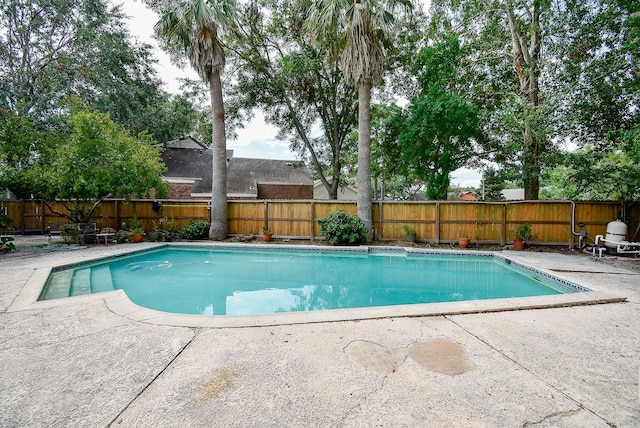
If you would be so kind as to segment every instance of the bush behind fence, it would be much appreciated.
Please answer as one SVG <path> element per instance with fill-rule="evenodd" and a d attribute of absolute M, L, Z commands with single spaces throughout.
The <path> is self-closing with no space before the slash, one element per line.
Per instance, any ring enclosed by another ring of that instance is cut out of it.
<path fill-rule="evenodd" d="M 613 202 L 552 201 L 485 202 L 447 201 L 410 202 L 383 201 L 373 203 L 374 238 L 383 241 L 404 239 L 403 225 L 407 225 L 416 230 L 419 242 L 450 243 L 461 237 L 468 237 L 475 243 L 503 245 L 512 241 L 517 227 L 525 222 L 531 224 L 535 243 L 551 245 L 574 245 L 577 241 L 578 225 L 582 223 L 589 237 L 605 233 L 607 222 L 623 216 L 629 227 L 628 239 L 637 239 L 640 210 L 639 204 L 625 205 Z M 275 200 L 241 201 L 230 200 L 228 204 L 228 226 L 230 235 L 259 235 L 262 226 L 267 226 L 278 238 L 318 240 L 320 229 L 317 220 L 335 211 L 342 210 L 353 215 L 357 212 L 355 202 L 303 200 Z M 135 200 L 109 199 L 102 203 L 94 219 L 99 228 L 110 227 L 121 229 L 122 223 L 135 216 L 142 221 L 147 232 L 157 226 L 167 229 L 169 224 L 182 228 L 192 221 L 209 221 L 208 201 L 186 200 L 163 200 L 161 208 L 156 211 L 152 200 Z M 50 211 L 46 205 L 37 201 L 0 200 L 0 210 L 13 220 L 15 233 L 45 233 L 49 222 L 59 222 L 65 220 Z M 63 203 L 55 203 L 53 209 L 64 212 Z"/>

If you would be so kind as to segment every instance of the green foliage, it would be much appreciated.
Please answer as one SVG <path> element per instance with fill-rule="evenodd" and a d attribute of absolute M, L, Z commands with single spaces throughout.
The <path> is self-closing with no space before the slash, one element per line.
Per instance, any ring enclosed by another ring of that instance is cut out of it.
<path fill-rule="evenodd" d="M 424 181 L 427 185 L 427 197 L 433 200 L 446 199 L 449 185 L 449 173 L 465 165 L 474 154 L 473 139 L 479 131 L 479 110 L 477 106 L 447 90 L 447 79 L 454 75 L 460 52 L 459 43 L 456 38 L 450 38 L 434 46 L 425 48 L 420 52 L 415 68 L 420 86 L 420 93 L 411 100 L 410 104 L 399 118 L 402 124 L 398 141 L 403 162 L 409 173 Z"/>
<path fill-rule="evenodd" d="M 192 221 L 186 226 L 182 229 L 181 234 L 181 238 L 192 240 L 207 239 L 210 226 L 210 223 L 202 221 Z"/>
<path fill-rule="evenodd" d="M 336 198 L 347 150 L 345 142 L 357 122 L 356 112 L 357 92 L 353 86 L 347 85 L 336 64 L 324 60 L 334 45 L 330 42 L 322 46 L 313 46 L 303 24 L 312 3 L 291 0 L 267 0 L 260 3 L 260 10 L 254 9 L 250 2 L 240 15 L 240 25 L 229 41 L 237 58 L 236 82 L 227 100 L 233 110 L 250 112 L 254 107 L 264 112 L 265 120 L 279 129 L 278 138 L 289 141 L 291 150 L 307 161 L 314 174 L 322 181 L 332 199 Z"/>
<path fill-rule="evenodd" d="M 526 241 L 533 239 L 533 237 L 531 229 L 531 225 L 528 223 L 523 223 L 516 228 L 515 235 L 515 239 Z"/>
<path fill-rule="evenodd" d="M 338 211 L 317 220 L 321 227 L 321 233 L 331 245 L 340 245 L 361 243 L 365 240 L 367 232 L 364 222 L 358 216 L 352 216 L 343 211 Z"/>
<path fill-rule="evenodd" d="M 0 250 L 4 249 L 5 248 L 11 251 L 12 250 L 16 250 L 16 247 L 14 243 L 13 245 L 14 238 L 9 236 L 1 236 L 0 239 Z"/>
<path fill-rule="evenodd" d="M 130 218 L 122 223 L 122 229 L 125 230 L 132 231 L 132 232 L 136 230 L 143 230 L 143 222 L 136 216 L 138 215 L 134 215 L 134 216 Z"/>
<path fill-rule="evenodd" d="M 481 2 L 474 0 L 432 0 L 429 44 L 449 35 L 458 35 L 467 49 L 461 60 L 454 79 L 456 92 L 480 107 L 481 144 L 485 148 L 484 161 L 495 161 L 506 173 L 517 171 L 521 182 L 532 184 L 548 169 L 558 165 L 557 152 L 561 144 L 568 141 L 577 146 L 620 148 L 627 132 L 637 125 L 640 112 L 640 75 L 637 71 L 640 3 L 636 1 L 596 0 L 587 2 L 563 0 L 556 2 L 525 0 L 504 2 Z M 511 29 L 518 38 L 512 40 Z M 509 25 L 510 15 L 514 26 Z"/>
<path fill-rule="evenodd" d="M 408 225 L 403 225 L 402 228 L 405 233 L 409 235 L 415 235 L 417 231 Z"/>
<path fill-rule="evenodd" d="M 164 239 L 167 241 L 180 241 L 182 234 L 180 229 L 177 225 L 176 221 L 174 219 L 170 219 L 163 222 L 163 226 L 167 228 L 163 232 Z"/>
<path fill-rule="evenodd" d="M 504 198 L 501 192 L 506 188 L 506 177 L 502 171 L 498 171 L 492 168 L 488 168 L 483 174 L 484 186 L 484 192 L 485 200 L 492 201 L 496 201 L 503 200 Z"/>
<path fill-rule="evenodd" d="M 119 196 L 129 198 L 133 196 L 148 197 L 151 190 L 155 188 L 160 196 L 166 192 L 167 184 L 161 179 L 161 175 L 166 169 L 160 158 L 160 150 L 146 133 L 135 137 L 121 129 L 105 114 L 82 110 L 73 113 L 69 120 L 72 130 L 67 140 L 58 146 L 51 159 L 43 160 L 34 170 L 38 171 L 42 179 L 40 188 L 31 190 L 35 196 L 46 201 L 61 199 L 65 202 L 71 215 L 59 213 L 77 223 L 87 223 L 104 197 L 111 196 Z"/>
<path fill-rule="evenodd" d="M 68 223 L 60 225 L 59 229 L 60 233 L 63 238 L 65 243 L 77 243 L 78 241 L 79 230 L 77 224 L 73 223 Z"/>
<path fill-rule="evenodd" d="M 13 220 L 7 215 L 2 213 L 0 213 L 0 234 L 3 234 L 9 227 L 9 226 L 13 224 Z"/>
<path fill-rule="evenodd" d="M 562 163 L 545 173 L 545 180 L 550 189 L 543 194 L 556 199 L 589 200 L 633 201 L 640 200 L 640 164 L 635 156 L 638 156 L 636 151 L 627 152 L 617 149 L 599 150 L 593 147 L 586 147 L 564 155 Z"/>
<path fill-rule="evenodd" d="M 15 244 L 13 244 L 14 238 L 7 236 L 0 236 L 0 250 L 6 249 L 10 250 L 16 250 Z M 0 235 L 3 235 L 10 225 L 13 223 L 11 218 L 4 214 L 0 214 Z"/>
<path fill-rule="evenodd" d="M 129 230 L 118 230 L 115 235 L 115 239 L 117 243 L 122 243 L 131 242 L 132 240 L 132 232 Z"/>

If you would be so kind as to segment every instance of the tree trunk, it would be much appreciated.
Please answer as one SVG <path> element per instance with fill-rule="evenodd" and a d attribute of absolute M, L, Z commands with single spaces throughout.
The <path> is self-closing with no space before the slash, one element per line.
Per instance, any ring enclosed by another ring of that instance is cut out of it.
<path fill-rule="evenodd" d="M 366 238 L 367 242 L 371 242 L 373 237 L 373 232 L 371 186 L 370 136 L 371 132 L 371 109 L 370 105 L 371 91 L 371 83 L 361 83 L 359 86 L 359 101 L 358 124 L 359 131 L 358 142 L 358 170 L 357 177 L 358 181 L 357 198 L 357 214 L 363 221 L 367 230 L 367 234 Z"/>
<path fill-rule="evenodd" d="M 226 238 L 228 233 L 227 224 L 227 212 L 226 165 L 227 159 L 226 150 L 225 117 L 220 76 L 220 72 L 211 72 L 209 77 L 213 131 L 212 138 L 212 151 L 213 155 L 212 170 L 212 189 L 211 212 L 211 223 L 209 233 L 209 238 L 213 240 L 222 240 Z"/>
<path fill-rule="evenodd" d="M 539 70 L 541 51 L 542 35 L 540 25 L 541 7 L 538 2 L 534 2 L 529 26 L 531 37 L 529 46 L 516 18 L 512 4 L 507 1 L 506 10 L 511 35 L 515 70 L 520 84 L 520 95 L 523 99 L 524 111 L 523 152 L 522 163 L 522 175 L 526 200 L 538 200 L 539 196 L 541 165 L 540 154 L 540 138 L 536 134 L 537 112 L 539 105 Z"/>

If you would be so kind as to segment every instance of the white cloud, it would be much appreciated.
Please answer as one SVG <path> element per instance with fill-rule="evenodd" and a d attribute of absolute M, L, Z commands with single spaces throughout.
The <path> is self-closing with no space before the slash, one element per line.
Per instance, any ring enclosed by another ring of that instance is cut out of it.
<path fill-rule="evenodd" d="M 461 168 L 451 173 L 451 183 L 457 185 L 461 187 L 480 187 L 482 177 L 480 173 L 476 171 L 465 168 Z"/>

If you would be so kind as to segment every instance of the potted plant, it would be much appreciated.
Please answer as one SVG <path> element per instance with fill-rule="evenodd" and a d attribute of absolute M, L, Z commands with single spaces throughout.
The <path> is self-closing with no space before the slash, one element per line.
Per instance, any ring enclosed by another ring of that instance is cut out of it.
<path fill-rule="evenodd" d="M 134 243 L 141 242 L 143 242 L 142 241 L 144 237 L 144 229 L 140 227 L 136 227 L 132 232 L 132 238 Z"/>
<path fill-rule="evenodd" d="M 406 240 L 409 242 L 415 242 L 416 240 L 417 235 L 415 229 L 414 229 L 407 225 L 404 225 L 402 228 L 406 235 Z"/>
<path fill-rule="evenodd" d="M 262 226 L 262 231 L 264 242 L 270 242 L 272 238 L 273 233 L 265 226 Z"/>
<path fill-rule="evenodd" d="M 154 221 L 153 222 L 153 229 L 147 235 L 149 241 L 152 242 L 156 242 L 160 240 L 162 235 L 162 231 L 158 223 Z"/>
<path fill-rule="evenodd" d="M 468 248 L 471 238 L 463 237 L 459 238 L 458 239 L 458 243 L 460 248 Z"/>
<path fill-rule="evenodd" d="M 531 230 L 531 225 L 528 223 L 524 223 L 517 227 L 515 232 L 514 249 L 520 250 L 524 249 L 527 241 L 532 239 L 533 237 Z"/>

